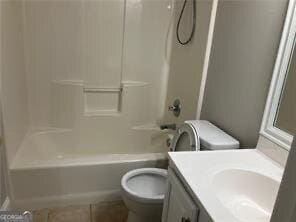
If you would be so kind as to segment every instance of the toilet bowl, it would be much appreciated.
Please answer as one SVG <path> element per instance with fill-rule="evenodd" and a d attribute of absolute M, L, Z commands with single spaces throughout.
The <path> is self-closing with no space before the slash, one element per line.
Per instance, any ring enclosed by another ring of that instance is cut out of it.
<path fill-rule="evenodd" d="M 126 222 L 160 222 L 161 220 L 162 207 L 166 189 L 167 174 L 167 170 L 155 168 L 142 168 L 140 169 L 133 170 L 125 174 L 122 178 L 121 182 L 122 194 L 123 200 L 129 210 L 128 221 Z"/>

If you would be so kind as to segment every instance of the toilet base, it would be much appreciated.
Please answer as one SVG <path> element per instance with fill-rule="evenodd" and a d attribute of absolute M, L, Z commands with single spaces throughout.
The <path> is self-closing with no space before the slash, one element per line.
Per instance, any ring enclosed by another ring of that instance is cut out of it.
<path fill-rule="evenodd" d="M 149 216 L 137 215 L 133 212 L 131 211 L 129 211 L 128 218 L 127 222 L 161 222 L 161 218 L 159 217 L 153 217 Z"/>

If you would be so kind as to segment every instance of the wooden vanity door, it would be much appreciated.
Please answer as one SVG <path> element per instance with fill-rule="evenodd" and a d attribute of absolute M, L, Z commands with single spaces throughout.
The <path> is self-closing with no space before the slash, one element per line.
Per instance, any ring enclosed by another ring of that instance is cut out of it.
<path fill-rule="evenodd" d="M 198 216 L 199 210 L 189 195 L 188 195 L 183 186 L 178 179 L 174 173 L 171 169 L 169 169 L 168 184 L 168 188 L 166 196 L 164 203 L 162 222 L 197 222 L 198 220 Z"/>

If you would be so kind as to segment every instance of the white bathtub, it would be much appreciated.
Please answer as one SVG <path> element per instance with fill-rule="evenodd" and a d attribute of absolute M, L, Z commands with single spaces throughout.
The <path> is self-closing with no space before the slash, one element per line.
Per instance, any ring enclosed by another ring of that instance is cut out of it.
<path fill-rule="evenodd" d="M 158 167 L 163 168 L 167 166 L 166 155 L 167 147 L 164 145 L 167 135 L 162 135 L 163 138 L 159 139 L 158 144 L 154 144 L 149 147 L 138 148 L 138 154 L 132 149 L 119 150 L 123 153 L 112 154 L 105 152 L 101 152 L 92 148 L 78 149 L 78 143 L 73 143 L 75 140 L 71 135 L 70 131 L 59 132 L 51 131 L 32 133 L 26 137 L 13 163 L 10 167 L 10 181 L 12 189 L 11 204 L 17 208 L 28 209 L 73 204 L 92 203 L 104 200 L 112 200 L 120 198 L 120 182 L 122 175 L 130 170 L 143 167 Z"/>

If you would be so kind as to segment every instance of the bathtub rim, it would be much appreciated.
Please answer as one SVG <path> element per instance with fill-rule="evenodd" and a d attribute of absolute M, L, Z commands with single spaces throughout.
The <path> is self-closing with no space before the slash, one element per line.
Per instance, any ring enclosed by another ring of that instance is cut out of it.
<path fill-rule="evenodd" d="M 14 160 L 8 170 L 21 170 L 44 169 L 49 169 L 47 168 L 53 169 L 63 167 L 74 167 L 83 166 L 104 165 L 120 163 L 132 163 L 134 162 L 166 160 L 168 159 L 166 151 L 162 153 L 151 153 L 129 154 L 99 154 L 95 156 L 87 156 L 59 159 L 52 159 L 47 161 L 45 160 L 37 161 L 33 163 L 24 163 Z"/>

